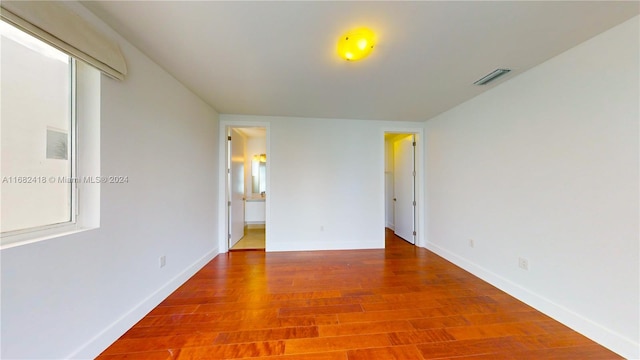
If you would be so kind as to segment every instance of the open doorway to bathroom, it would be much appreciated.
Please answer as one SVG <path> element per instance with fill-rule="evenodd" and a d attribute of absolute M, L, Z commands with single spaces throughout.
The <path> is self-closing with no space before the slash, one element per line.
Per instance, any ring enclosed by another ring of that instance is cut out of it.
<path fill-rule="evenodd" d="M 227 183 L 228 207 L 227 211 L 228 247 L 230 251 L 245 250 L 266 250 L 266 214 L 265 210 L 266 198 L 266 164 L 267 160 L 266 133 L 266 127 L 228 127 L 227 132 Z"/>
<path fill-rule="evenodd" d="M 385 227 L 392 231 L 399 237 L 412 244 L 416 245 L 417 225 L 417 182 L 416 155 L 417 137 L 415 133 L 398 133 L 386 132 L 384 137 L 385 143 Z"/>

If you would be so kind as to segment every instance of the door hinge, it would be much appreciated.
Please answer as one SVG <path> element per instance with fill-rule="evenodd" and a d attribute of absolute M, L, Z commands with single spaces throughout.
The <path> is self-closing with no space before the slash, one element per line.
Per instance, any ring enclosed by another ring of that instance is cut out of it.
<path fill-rule="evenodd" d="M 231 141 L 232 139 L 232 137 L 230 136 L 228 136 L 228 141 Z"/>
<path fill-rule="evenodd" d="M 231 201 L 228 201 L 228 206 L 231 206 Z"/>
<path fill-rule="evenodd" d="M 413 201 L 413 206 L 415 207 L 417 205 L 416 201 Z"/>
<path fill-rule="evenodd" d="M 412 173 L 413 177 L 416 177 L 416 171 L 413 171 Z"/>
<path fill-rule="evenodd" d="M 417 235 L 416 231 L 413 231 L 412 235 L 413 233 L 413 236 L 416 236 Z"/>
<path fill-rule="evenodd" d="M 411 144 L 415 147 L 416 146 L 416 142 L 415 141 Z"/>
<path fill-rule="evenodd" d="M 231 234 L 228 234 L 228 240 L 232 239 L 231 238 Z"/>

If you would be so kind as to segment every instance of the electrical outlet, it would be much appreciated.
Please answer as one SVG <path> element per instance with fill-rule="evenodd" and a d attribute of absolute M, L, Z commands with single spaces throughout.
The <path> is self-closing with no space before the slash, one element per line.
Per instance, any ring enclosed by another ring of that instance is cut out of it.
<path fill-rule="evenodd" d="M 165 257 L 164 255 L 159 258 L 159 262 L 160 268 L 164 267 L 166 264 L 166 255 Z"/>
<path fill-rule="evenodd" d="M 528 260 L 520 257 L 518 260 L 518 265 L 521 269 L 526 270 L 528 270 L 529 266 L 528 264 Z"/>
<path fill-rule="evenodd" d="M 471 248 L 475 247 L 475 243 L 473 239 L 468 239 L 468 243 L 469 247 L 473 247 Z"/>

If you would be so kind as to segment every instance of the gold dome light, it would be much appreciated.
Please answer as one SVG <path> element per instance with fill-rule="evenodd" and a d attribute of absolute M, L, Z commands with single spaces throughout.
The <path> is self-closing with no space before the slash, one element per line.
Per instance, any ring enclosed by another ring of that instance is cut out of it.
<path fill-rule="evenodd" d="M 347 61 L 355 61 L 360 60 L 368 56 L 371 52 L 375 45 L 375 34 L 370 29 L 364 28 L 357 28 L 346 33 L 339 39 L 337 48 L 339 55 Z"/>

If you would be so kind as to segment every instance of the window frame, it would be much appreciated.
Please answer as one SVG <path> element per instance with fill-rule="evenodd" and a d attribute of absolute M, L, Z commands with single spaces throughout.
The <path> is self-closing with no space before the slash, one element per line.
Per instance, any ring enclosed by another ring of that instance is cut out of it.
<path fill-rule="evenodd" d="M 77 169 L 78 169 L 78 152 L 77 152 L 79 137 L 77 116 L 78 118 L 78 68 L 77 59 L 71 55 L 65 53 L 69 58 L 69 81 L 70 85 L 69 90 L 69 132 L 68 136 L 69 148 L 69 158 L 70 172 L 68 175 L 71 180 L 69 183 L 70 190 L 69 199 L 69 220 L 63 222 L 46 224 L 27 228 L 7 231 L 0 231 L 0 248 L 10 247 L 27 242 L 37 241 L 46 238 L 73 232 L 79 229 L 78 220 L 80 215 L 79 210 L 79 181 Z M 43 41 L 26 32 L 11 23 L 3 20 L 0 20 L 38 41 Z"/>

